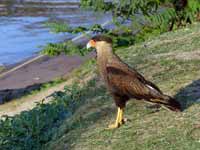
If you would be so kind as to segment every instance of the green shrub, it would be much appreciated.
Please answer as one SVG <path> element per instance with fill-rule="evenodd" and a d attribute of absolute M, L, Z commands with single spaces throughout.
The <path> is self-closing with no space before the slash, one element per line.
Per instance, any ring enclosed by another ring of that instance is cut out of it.
<path fill-rule="evenodd" d="M 0 148 L 3 150 L 37 150 L 42 149 L 43 146 L 52 139 L 55 134 L 56 134 L 59 127 L 63 122 L 64 120 L 72 115 L 78 106 L 80 104 L 84 102 L 86 96 L 90 94 L 94 94 L 94 87 L 96 82 L 93 80 L 83 87 L 80 87 L 76 82 L 71 86 L 65 87 L 65 92 L 56 92 L 52 95 L 53 97 L 51 102 L 45 104 L 43 103 L 38 103 L 36 107 L 29 111 L 25 111 L 17 115 L 12 117 L 4 116 L 0 121 Z"/>

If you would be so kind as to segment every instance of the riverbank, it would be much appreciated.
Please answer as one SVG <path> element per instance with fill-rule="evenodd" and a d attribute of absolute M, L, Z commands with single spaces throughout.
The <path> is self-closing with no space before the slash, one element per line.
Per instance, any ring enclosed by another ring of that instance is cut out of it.
<path fill-rule="evenodd" d="M 42 84 L 45 83 L 49 82 L 57 78 L 62 78 L 67 75 L 70 71 L 79 66 L 86 60 L 89 58 L 94 57 L 95 53 L 91 53 L 88 55 L 83 57 L 79 56 L 66 56 L 63 54 L 59 56 L 50 57 L 45 55 L 39 55 L 35 57 L 26 60 L 11 67 L 4 72 L 0 74 L 0 104 L 20 97 L 28 93 L 30 93 L 30 91 L 39 89 Z M 79 35 L 71 39 L 73 43 L 78 45 L 85 46 L 88 40 L 88 36 L 85 35 L 90 35 L 94 34 L 90 31 L 89 31 L 84 34 Z M 110 20 L 103 22 L 102 27 L 105 27 L 111 24 Z"/>
<path fill-rule="evenodd" d="M 44 56 L 31 62 L 26 64 L 26 62 L 23 63 L 18 66 L 16 66 L 10 70 L 5 71 L 3 74 L 0 78 L 0 102 L 2 103 L 13 99 L 18 98 L 32 91 L 33 90 L 39 89 L 42 84 L 45 83 L 52 81 L 58 78 L 62 78 L 67 75 L 70 71 L 82 64 L 86 58 L 76 56 L 70 57 L 68 57 L 64 55 L 59 55 L 61 56 L 52 57 Z"/>

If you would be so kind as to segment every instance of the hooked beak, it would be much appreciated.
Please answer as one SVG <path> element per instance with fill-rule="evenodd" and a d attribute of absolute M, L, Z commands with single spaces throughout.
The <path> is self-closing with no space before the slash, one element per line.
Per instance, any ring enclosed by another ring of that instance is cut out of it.
<path fill-rule="evenodd" d="M 91 48 L 95 48 L 96 46 L 96 42 L 94 40 L 90 40 L 87 44 L 86 47 L 87 49 Z"/>
<path fill-rule="evenodd" d="M 86 46 L 87 49 L 91 48 L 90 42 L 88 42 Z"/>

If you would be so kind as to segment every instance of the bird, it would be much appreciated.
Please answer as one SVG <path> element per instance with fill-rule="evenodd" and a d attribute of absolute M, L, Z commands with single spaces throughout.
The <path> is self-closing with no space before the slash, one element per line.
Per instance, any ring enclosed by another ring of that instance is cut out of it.
<path fill-rule="evenodd" d="M 109 92 L 112 96 L 114 100 L 117 107 L 117 115 L 116 119 L 114 123 L 108 126 L 108 129 L 112 129 L 120 127 L 121 125 L 125 123 L 124 112 L 125 107 L 128 100 L 133 99 L 142 100 L 153 103 L 163 105 L 170 110 L 174 111 L 179 112 L 181 111 L 181 107 L 180 103 L 170 96 L 164 94 L 156 85 L 151 82 L 147 80 L 138 72 L 120 59 L 120 57 L 116 55 L 113 51 L 112 46 L 112 40 L 110 37 L 103 35 L 96 35 L 89 40 L 86 46 L 88 48 L 92 48 L 96 49 L 97 57 L 96 56 L 98 69 L 100 73 L 101 77 L 102 77 Z"/>

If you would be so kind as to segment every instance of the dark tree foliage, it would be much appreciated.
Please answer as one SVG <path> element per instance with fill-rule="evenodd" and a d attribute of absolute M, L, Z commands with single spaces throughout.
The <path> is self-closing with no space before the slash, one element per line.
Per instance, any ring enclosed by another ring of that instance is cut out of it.
<path fill-rule="evenodd" d="M 148 15 L 157 9 L 159 5 L 159 0 L 112 0 L 108 1 L 100 0 L 81 0 L 81 6 L 85 8 L 91 8 L 95 10 L 96 11 L 108 11 L 112 12 L 113 16 L 116 17 L 120 17 L 125 18 L 127 19 L 132 17 L 139 13 L 141 13 L 145 15 Z"/>
<path fill-rule="evenodd" d="M 108 1 L 104 0 L 81 0 L 81 6 L 85 8 L 91 8 L 95 10 L 102 11 L 111 11 L 114 17 L 120 17 L 134 21 L 138 14 L 140 14 L 146 17 L 151 20 L 155 24 L 157 24 L 157 26 L 165 26 L 166 29 L 172 30 L 175 24 L 179 27 L 180 26 L 185 24 L 186 23 L 191 23 L 196 19 L 200 9 L 200 0 L 112 0 Z M 159 12 L 160 8 L 164 8 L 165 11 Z"/>
<path fill-rule="evenodd" d="M 74 28 L 70 27 L 65 23 L 60 23 L 56 22 L 51 23 L 47 23 L 46 26 L 50 27 L 53 32 L 57 33 L 62 32 L 66 32 L 74 34 L 81 33 L 87 34 L 89 31 L 96 34 L 96 33 L 105 34 L 113 39 L 114 43 L 113 44 L 114 47 L 127 46 L 134 44 L 134 43 L 143 41 L 151 36 L 155 36 L 161 33 L 168 31 L 184 26 L 188 23 L 190 24 L 194 21 L 200 19 L 200 0 L 81 0 L 80 4 L 81 8 L 91 10 L 111 13 L 113 17 L 113 23 L 115 23 L 116 27 L 113 31 L 105 28 L 98 24 L 96 24 L 91 27 L 78 27 Z M 84 55 L 91 51 L 87 50 L 79 46 L 75 46 L 73 42 L 69 41 L 64 43 L 56 44 L 49 44 L 44 48 L 42 52 L 49 55 L 58 55 L 64 53 L 67 55 L 71 55 L 75 54 Z M 130 22 L 128 26 L 123 23 L 126 21 Z"/>
<path fill-rule="evenodd" d="M 172 2 L 176 13 L 177 14 L 173 16 L 171 20 L 171 24 L 169 28 L 169 30 L 172 30 L 175 24 L 177 24 L 177 27 L 183 26 L 188 23 L 191 24 L 194 20 L 198 20 L 198 16 L 197 16 L 200 10 L 200 1 L 198 0 L 173 0 Z"/>
<path fill-rule="evenodd" d="M 173 4 L 175 8 L 176 11 L 182 11 L 184 8 L 185 10 L 185 8 L 188 4 L 188 0 L 173 0 Z"/>

